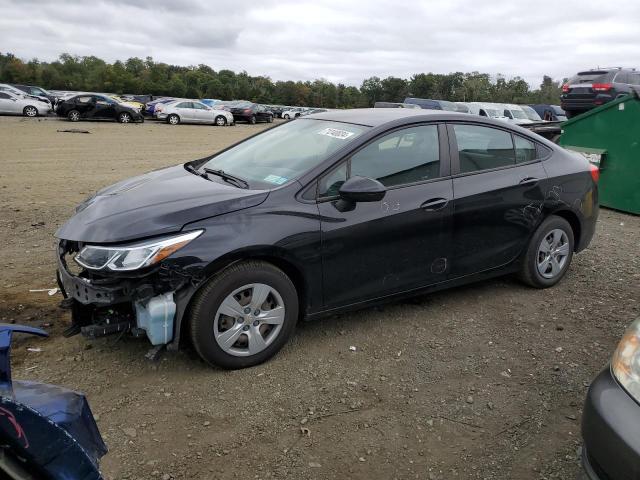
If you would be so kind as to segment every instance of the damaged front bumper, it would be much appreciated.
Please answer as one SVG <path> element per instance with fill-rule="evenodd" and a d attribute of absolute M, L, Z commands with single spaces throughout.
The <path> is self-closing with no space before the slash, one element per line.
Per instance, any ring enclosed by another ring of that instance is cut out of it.
<path fill-rule="evenodd" d="M 179 339 L 179 324 L 187 302 L 194 290 L 194 279 L 178 269 L 162 264 L 143 272 L 130 272 L 126 275 L 97 273 L 76 266 L 73 257 L 83 246 L 77 242 L 60 239 L 57 257 L 57 279 L 66 304 L 72 311 L 72 325 L 65 333 L 66 337 L 81 333 L 88 338 L 95 338 L 112 334 L 128 332 L 137 337 L 146 335 L 152 345 L 173 344 L 176 349 Z"/>

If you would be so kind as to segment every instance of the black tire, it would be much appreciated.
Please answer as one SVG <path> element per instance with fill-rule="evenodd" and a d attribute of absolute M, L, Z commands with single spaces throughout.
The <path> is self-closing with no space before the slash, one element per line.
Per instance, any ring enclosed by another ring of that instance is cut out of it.
<path fill-rule="evenodd" d="M 252 115 L 249 120 L 249 123 L 252 124 L 252 125 L 257 123 L 257 120 L 255 115 Z"/>
<path fill-rule="evenodd" d="M 23 115 L 29 117 L 34 118 L 32 117 L 37 117 L 39 112 L 38 113 L 37 107 L 29 105 L 23 108 Z"/>
<path fill-rule="evenodd" d="M 227 123 L 227 121 L 225 117 L 221 115 L 218 115 L 214 120 L 215 125 L 220 126 L 225 126 Z"/>
<path fill-rule="evenodd" d="M 72 122 L 76 122 L 80 120 L 80 115 L 79 111 L 75 110 L 70 110 L 67 114 L 67 116 L 68 120 Z"/>
<path fill-rule="evenodd" d="M 558 216 L 552 215 L 545 219 L 536 230 L 530 239 L 529 244 L 521 260 L 521 268 L 519 274 L 520 279 L 525 283 L 534 288 L 548 288 L 558 283 L 564 276 L 570 265 L 573 256 L 574 248 L 574 234 L 570 225 L 565 219 Z M 568 246 L 568 253 L 561 269 L 553 278 L 545 278 L 539 271 L 538 267 L 539 253 L 539 249 L 543 240 L 554 230 L 560 230 L 566 234 Z"/>
<path fill-rule="evenodd" d="M 134 120 L 131 114 L 127 112 L 121 112 L 117 117 L 117 121 L 120 123 L 130 123 Z"/>
<path fill-rule="evenodd" d="M 167 116 L 166 122 L 169 124 L 174 125 L 178 125 L 180 122 L 180 117 L 176 114 L 169 114 L 171 115 Z"/>
<path fill-rule="evenodd" d="M 270 115 L 267 120 L 268 123 L 272 123 L 273 121 L 273 116 Z"/>
<path fill-rule="evenodd" d="M 286 114 L 282 117 L 286 120 L 287 120 L 291 117 L 287 114 Z"/>
<path fill-rule="evenodd" d="M 259 364 L 271 358 L 283 347 L 293 332 L 298 318 L 298 298 L 295 286 L 286 274 L 272 264 L 261 261 L 247 261 L 234 264 L 220 272 L 208 281 L 195 296 L 190 308 L 189 325 L 191 340 L 196 351 L 206 363 L 228 369 L 237 369 L 249 367 Z M 251 283 L 263 283 L 277 290 L 282 298 L 285 308 L 285 317 L 277 337 L 263 350 L 251 356 L 236 356 L 226 352 L 219 346 L 214 336 L 214 325 L 216 314 L 221 303 L 235 290 Z"/>

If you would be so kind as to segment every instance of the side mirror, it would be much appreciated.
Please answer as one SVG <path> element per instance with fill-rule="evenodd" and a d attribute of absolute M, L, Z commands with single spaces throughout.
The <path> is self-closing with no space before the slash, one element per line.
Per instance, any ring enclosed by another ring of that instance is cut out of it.
<path fill-rule="evenodd" d="M 339 195 L 342 200 L 344 200 L 355 203 L 360 202 L 373 202 L 382 200 L 386 193 L 386 187 L 376 180 L 370 178 L 358 176 L 353 176 L 344 183 L 343 183 L 339 190 Z"/>

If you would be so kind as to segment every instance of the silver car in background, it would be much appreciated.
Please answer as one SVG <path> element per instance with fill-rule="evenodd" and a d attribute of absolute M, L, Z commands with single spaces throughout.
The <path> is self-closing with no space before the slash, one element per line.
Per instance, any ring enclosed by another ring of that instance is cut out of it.
<path fill-rule="evenodd" d="M 201 102 L 185 100 L 178 100 L 165 104 L 159 103 L 155 106 L 154 115 L 158 120 L 163 120 L 170 124 L 175 125 L 182 123 L 193 123 L 214 124 L 218 126 L 230 125 L 234 125 L 234 117 L 230 112 L 209 107 Z"/>
<path fill-rule="evenodd" d="M 48 105 L 32 97 L 16 94 L 8 90 L 0 90 L 0 114 L 23 115 L 29 117 L 35 117 L 39 115 L 47 115 L 51 109 L 50 102 Z"/>
<path fill-rule="evenodd" d="M 8 92 L 20 97 L 28 98 L 35 101 L 38 108 L 38 112 L 43 115 L 45 115 L 52 110 L 52 104 L 50 100 L 45 96 L 33 95 L 27 93 L 13 86 L 8 84 L 0 83 L 0 92 Z"/>

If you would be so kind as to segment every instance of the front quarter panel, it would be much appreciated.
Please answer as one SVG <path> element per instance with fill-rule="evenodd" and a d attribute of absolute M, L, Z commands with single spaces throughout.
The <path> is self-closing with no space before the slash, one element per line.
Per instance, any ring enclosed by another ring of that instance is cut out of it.
<path fill-rule="evenodd" d="M 303 203 L 296 200 L 294 195 L 301 186 L 295 182 L 287 188 L 273 190 L 263 204 L 241 211 L 199 221 L 186 225 L 185 230 L 205 229 L 200 237 L 181 250 L 175 261 L 190 264 L 186 268 L 190 275 L 198 280 L 198 287 L 219 270 L 232 263 L 250 258 L 261 258 L 283 267 L 292 279 L 303 299 L 299 310 L 312 312 L 320 309 L 322 302 L 320 242 L 320 219 L 317 205 Z"/>

